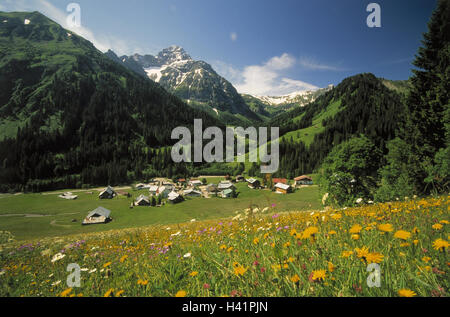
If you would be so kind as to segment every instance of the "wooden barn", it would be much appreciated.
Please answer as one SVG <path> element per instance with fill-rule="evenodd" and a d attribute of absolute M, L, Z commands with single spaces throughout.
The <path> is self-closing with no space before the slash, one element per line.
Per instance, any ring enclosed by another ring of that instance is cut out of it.
<path fill-rule="evenodd" d="M 149 197 L 148 197 L 144 195 L 140 195 L 136 200 L 134 204 L 136 206 L 150 206 L 151 204 Z"/>
<path fill-rule="evenodd" d="M 304 175 L 302 176 L 297 177 L 293 180 L 295 181 L 295 185 L 313 185 L 313 181 L 312 178 L 306 175 Z"/>
<path fill-rule="evenodd" d="M 99 194 L 99 198 L 102 199 L 111 199 L 118 195 L 117 194 L 111 186 L 108 186 L 106 189 Z"/>
<path fill-rule="evenodd" d="M 292 192 L 292 187 L 289 185 L 281 183 L 277 183 L 274 187 L 276 192 L 279 193 L 283 194 L 287 194 Z"/>
<path fill-rule="evenodd" d="M 168 201 L 173 204 L 176 204 L 181 202 L 184 201 L 184 197 L 179 194 L 175 192 L 170 192 L 168 196 Z"/>
<path fill-rule="evenodd" d="M 259 180 L 252 178 L 248 179 L 247 178 L 248 187 L 252 189 L 259 189 L 261 186 L 261 184 Z"/>
<path fill-rule="evenodd" d="M 223 191 L 220 194 L 222 198 L 231 198 L 233 195 L 233 190 L 231 189 L 227 189 Z"/>
<path fill-rule="evenodd" d="M 110 222 L 112 220 L 111 215 L 111 211 L 103 207 L 99 207 L 89 213 L 83 221 L 82 224 L 83 225 L 99 224 L 106 223 Z"/>
<path fill-rule="evenodd" d="M 230 181 L 221 181 L 218 186 L 218 190 L 221 191 L 228 189 L 230 189 L 234 190 L 235 188 L 234 184 Z"/>

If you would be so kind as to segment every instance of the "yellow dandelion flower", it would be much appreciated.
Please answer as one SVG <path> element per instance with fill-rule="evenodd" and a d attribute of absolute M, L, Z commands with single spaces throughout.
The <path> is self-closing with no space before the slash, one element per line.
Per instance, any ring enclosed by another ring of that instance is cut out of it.
<path fill-rule="evenodd" d="M 237 276 L 243 276 L 246 272 L 249 269 L 239 264 L 234 267 L 234 274 Z"/>
<path fill-rule="evenodd" d="M 398 239 L 405 240 L 409 239 L 411 235 L 411 233 L 407 231 L 401 230 L 399 230 L 395 232 L 394 237 Z"/>
<path fill-rule="evenodd" d="M 326 275 L 326 271 L 324 270 L 316 270 L 312 272 L 312 280 L 315 281 L 323 281 L 325 279 Z"/>
<path fill-rule="evenodd" d="M 414 291 L 407 289 L 402 289 L 398 291 L 398 295 L 401 297 L 413 297 L 417 295 Z"/>
<path fill-rule="evenodd" d="M 281 270 L 281 265 L 280 264 L 276 264 L 271 266 L 274 271 L 278 271 Z"/>
<path fill-rule="evenodd" d="M 334 230 L 332 230 L 327 233 L 330 235 L 335 235 L 338 233 Z"/>
<path fill-rule="evenodd" d="M 233 249 L 232 245 L 231 247 L 230 247 L 225 251 L 228 253 L 230 253 Z"/>
<path fill-rule="evenodd" d="M 449 224 L 450 222 L 446 220 L 441 220 L 440 223 L 443 224 Z"/>
<path fill-rule="evenodd" d="M 112 288 L 108 290 L 104 295 L 104 297 L 109 297 L 113 294 L 114 290 L 114 288 L 113 290 Z"/>
<path fill-rule="evenodd" d="M 417 239 L 413 241 L 413 244 L 416 245 L 419 243 L 419 239 L 418 241 Z"/>
<path fill-rule="evenodd" d="M 294 283 L 298 283 L 300 281 L 300 277 L 296 274 L 289 279 Z"/>
<path fill-rule="evenodd" d="M 353 253 L 353 251 L 343 251 L 341 257 L 346 258 L 350 257 Z"/>
<path fill-rule="evenodd" d="M 360 258 L 367 258 L 367 256 L 369 253 L 369 249 L 367 247 L 363 246 L 362 248 L 355 248 L 356 254 L 357 252 L 357 257 Z"/>
<path fill-rule="evenodd" d="M 418 234 L 420 231 L 416 226 L 412 231 L 414 234 Z"/>
<path fill-rule="evenodd" d="M 67 296 L 72 292 L 72 288 L 69 288 L 65 290 L 63 292 L 62 291 L 60 295 L 61 297 L 65 297 Z"/>
<path fill-rule="evenodd" d="M 181 290 L 177 292 L 175 296 L 176 297 L 186 297 L 187 293 L 185 292 L 187 291 Z"/>
<path fill-rule="evenodd" d="M 329 272 L 333 272 L 335 268 L 335 267 L 332 262 L 328 262 L 328 270 Z"/>
<path fill-rule="evenodd" d="M 443 251 L 445 249 L 449 247 L 449 243 L 447 241 L 440 238 L 438 238 L 432 244 L 434 249 L 439 251 L 439 250 Z"/>
<path fill-rule="evenodd" d="M 433 229 L 437 231 L 442 229 L 443 227 L 443 225 L 439 223 L 435 224 L 432 226 Z"/>
<path fill-rule="evenodd" d="M 366 259 L 368 264 L 375 263 L 381 263 L 384 257 L 385 256 L 381 254 L 376 252 L 371 253 L 367 254 Z"/>
<path fill-rule="evenodd" d="M 196 271 L 194 271 L 189 274 L 191 277 L 194 277 L 198 275 L 198 272 Z"/>
<path fill-rule="evenodd" d="M 259 242 L 259 238 L 255 237 L 257 238 L 254 238 L 253 242 L 256 246 Z"/>
<path fill-rule="evenodd" d="M 291 243 L 289 241 L 285 243 L 284 242 L 283 247 L 286 247 L 284 248 L 290 247 Z"/>
<path fill-rule="evenodd" d="M 128 255 L 123 255 L 120 259 L 120 263 L 123 263 L 128 257 Z"/>
<path fill-rule="evenodd" d="M 148 284 L 148 280 L 143 280 L 139 279 L 137 283 L 139 285 L 146 286 Z"/>
<path fill-rule="evenodd" d="M 427 264 L 431 259 L 431 258 L 426 256 L 425 255 L 422 259 L 422 261 L 426 262 Z"/>
<path fill-rule="evenodd" d="M 103 267 L 104 268 L 105 268 L 111 265 L 112 263 L 113 262 L 108 262 L 104 264 Z"/>
<path fill-rule="evenodd" d="M 318 228 L 313 226 L 305 229 L 302 233 L 301 238 L 303 239 L 307 239 L 319 232 Z"/>
<path fill-rule="evenodd" d="M 289 257 L 287 261 L 287 262 L 291 263 L 295 261 L 295 258 L 291 257 Z"/>
<path fill-rule="evenodd" d="M 227 248 L 226 245 L 221 245 L 220 248 L 220 250 L 225 250 Z"/>
<path fill-rule="evenodd" d="M 356 225 L 353 225 L 349 231 L 350 234 L 355 234 L 360 233 L 361 229 L 362 231 L 362 226 L 358 224 L 354 224 Z"/>
<path fill-rule="evenodd" d="M 340 214 L 335 214 L 331 215 L 331 218 L 335 220 L 338 220 L 342 218 L 342 215 Z"/>
<path fill-rule="evenodd" d="M 290 232 L 290 236 L 293 236 L 297 234 L 297 232 L 295 228 L 292 228 Z"/>
<path fill-rule="evenodd" d="M 383 232 L 392 232 L 394 230 L 392 224 L 380 224 L 379 226 L 378 224 L 378 229 Z"/>
<path fill-rule="evenodd" d="M 361 237 L 357 234 L 352 234 L 351 237 L 352 240 L 357 240 Z"/>
<path fill-rule="evenodd" d="M 406 242 L 402 243 L 401 242 L 400 247 L 406 247 L 410 246 L 410 243 Z"/>
<path fill-rule="evenodd" d="M 126 291 L 122 290 L 119 290 L 115 295 L 115 297 L 119 297 Z"/>

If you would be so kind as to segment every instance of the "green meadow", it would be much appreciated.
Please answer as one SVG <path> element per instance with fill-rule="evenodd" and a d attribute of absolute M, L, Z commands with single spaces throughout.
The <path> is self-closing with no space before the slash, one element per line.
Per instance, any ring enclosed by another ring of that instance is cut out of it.
<path fill-rule="evenodd" d="M 184 202 L 174 205 L 168 203 L 160 207 L 135 207 L 131 210 L 130 206 L 134 199 L 141 194 L 148 194 L 147 190 L 124 189 L 132 195 L 131 199 L 121 195 L 111 200 L 99 200 L 97 190 L 71 191 L 79 197 L 72 201 L 62 199 L 58 196 L 62 191 L 34 194 L 0 195 L 0 231 L 10 231 L 16 240 L 20 241 L 40 238 L 97 232 L 118 229 L 131 228 L 150 225 L 183 223 L 193 219 L 202 220 L 224 218 L 234 216 L 236 211 L 252 207 L 273 207 L 273 211 L 297 211 L 316 210 L 321 208 L 321 202 L 318 187 L 314 186 L 297 189 L 294 193 L 286 195 L 277 194 L 268 190 L 253 190 L 248 188 L 246 183 L 237 183 L 236 187 L 239 194 L 238 198 L 233 198 L 224 199 L 219 197 L 203 198 L 187 198 Z M 113 221 L 107 224 L 84 226 L 80 225 L 87 213 L 99 206 L 104 207 L 112 211 Z M 208 178 L 208 183 L 217 182 L 223 178 Z"/>

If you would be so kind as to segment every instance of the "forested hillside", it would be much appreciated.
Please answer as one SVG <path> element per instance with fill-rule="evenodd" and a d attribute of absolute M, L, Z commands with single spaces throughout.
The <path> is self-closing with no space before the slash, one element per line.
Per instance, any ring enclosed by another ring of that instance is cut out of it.
<path fill-rule="evenodd" d="M 117 184 L 140 176 L 181 172 L 186 167 L 181 164 L 173 165 L 168 148 L 161 148 L 174 143 L 170 138 L 173 128 L 180 125 L 191 126 L 196 118 L 202 118 L 205 125 L 221 125 L 203 111 L 193 110 L 178 98 L 168 93 L 159 85 L 137 75 L 107 58 L 90 43 L 77 35 L 64 29 L 38 12 L 28 13 L 0 13 L 0 19 L 7 22 L 0 23 L 0 125 L 1 129 L 0 156 L 0 190 L 41 190 L 60 187 L 78 187 L 84 184 L 96 185 Z"/>
<path fill-rule="evenodd" d="M 306 173 L 311 173 L 319 167 L 332 148 L 353 137 L 362 134 L 366 135 L 382 152 L 386 154 L 386 142 L 394 138 L 399 119 L 402 114 L 404 108 L 401 95 L 387 88 L 380 79 L 371 74 L 361 74 L 346 79 L 333 90 L 320 97 L 313 103 L 303 108 L 298 108 L 278 116 L 271 121 L 271 126 L 280 126 L 280 154 L 281 160 L 279 176 L 294 177 Z"/>

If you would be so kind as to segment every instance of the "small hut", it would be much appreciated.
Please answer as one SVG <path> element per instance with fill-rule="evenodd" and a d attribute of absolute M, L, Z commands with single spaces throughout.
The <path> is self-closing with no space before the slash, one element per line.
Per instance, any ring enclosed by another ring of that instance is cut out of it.
<path fill-rule="evenodd" d="M 111 186 L 109 186 L 99 194 L 99 198 L 102 199 L 111 199 L 118 195 L 117 194 Z"/>
<path fill-rule="evenodd" d="M 233 193 L 233 190 L 231 189 L 227 189 L 221 192 L 221 197 L 224 198 L 228 198 L 232 197 Z"/>
<path fill-rule="evenodd" d="M 254 189 L 259 189 L 261 186 L 261 184 L 259 180 L 252 178 L 251 178 L 247 180 L 248 186 L 249 188 Z"/>
<path fill-rule="evenodd" d="M 279 193 L 283 194 L 287 194 L 292 192 L 292 187 L 289 185 L 281 183 L 277 183 L 274 187 L 276 192 Z"/>
<path fill-rule="evenodd" d="M 68 200 L 74 200 L 78 198 L 78 196 L 77 195 L 73 195 L 71 192 L 67 192 L 65 193 L 64 193 L 58 196 L 60 198 Z"/>
<path fill-rule="evenodd" d="M 144 195 L 140 195 L 136 200 L 135 202 L 135 206 L 150 206 L 150 201 L 149 197 L 148 197 Z"/>
<path fill-rule="evenodd" d="M 175 192 L 170 192 L 168 196 L 168 201 L 173 204 L 176 204 L 181 202 L 184 201 L 184 198 L 179 194 Z"/>
<path fill-rule="evenodd" d="M 199 191 L 192 189 L 188 189 L 190 190 L 185 190 L 183 193 L 184 196 L 191 197 L 201 197 L 202 195 L 203 194 Z"/>
<path fill-rule="evenodd" d="M 103 207 L 99 207 L 89 213 L 84 220 L 83 219 L 82 225 L 100 224 L 104 223 L 103 224 L 110 222 L 112 219 L 110 215 L 111 215 L 111 211 Z"/>
<path fill-rule="evenodd" d="M 293 180 L 295 181 L 295 185 L 313 185 L 313 181 L 312 178 L 306 175 L 304 175 L 302 176 L 297 177 Z"/>

